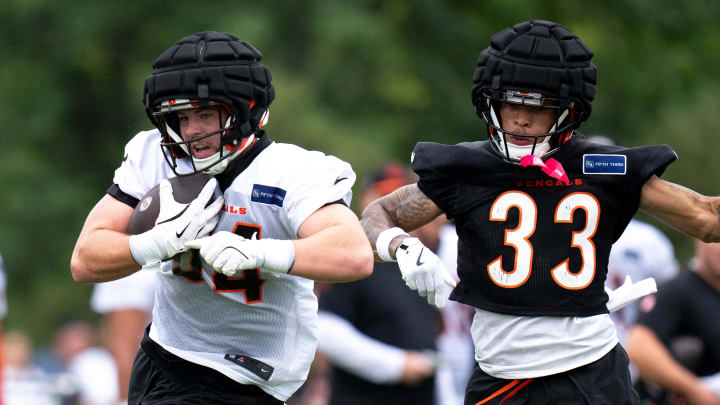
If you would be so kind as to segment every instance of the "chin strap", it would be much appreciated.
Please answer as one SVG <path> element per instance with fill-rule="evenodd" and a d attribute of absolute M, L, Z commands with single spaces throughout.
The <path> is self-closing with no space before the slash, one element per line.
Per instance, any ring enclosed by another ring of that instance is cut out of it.
<path fill-rule="evenodd" d="M 562 181 L 568 184 L 570 183 L 565 171 L 560 162 L 552 158 L 547 159 L 547 161 L 543 161 L 541 157 L 533 155 L 526 155 L 521 160 L 519 165 L 523 167 L 534 166 L 540 167 L 542 171 L 551 177 Z"/>

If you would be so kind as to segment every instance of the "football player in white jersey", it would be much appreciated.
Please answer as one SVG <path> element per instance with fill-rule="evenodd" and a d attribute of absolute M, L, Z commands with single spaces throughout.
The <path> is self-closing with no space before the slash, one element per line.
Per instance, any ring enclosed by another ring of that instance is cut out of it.
<path fill-rule="evenodd" d="M 639 404 L 638 394 L 632 389 L 628 367 L 628 356 L 620 344 L 607 307 L 608 296 L 604 287 L 610 249 L 639 208 L 691 236 L 710 242 L 720 242 L 720 197 L 707 197 L 659 178 L 663 171 L 678 156 L 666 145 L 627 148 L 589 143 L 573 132 L 590 115 L 597 77 L 591 50 L 565 27 L 549 21 L 536 20 L 519 23 L 492 36 L 489 47 L 480 53 L 473 79 L 472 101 L 488 132 L 489 140 L 448 145 L 419 141 L 410 159 L 420 180 L 370 204 L 363 213 L 361 222 L 382 261 L 397 260 L 407 285 L 438 306 L 443 305 L 446 290 L 455 284 L 436 255 L 406 233 L 444 214 L 455 220 L 458 237 L 458 283 L 449 298 L 476 307 L 471 329 L 477 365 L 466 389 L 465 404 Z"/>
<path fill-rule="evenodd" d="M 77 282 L 103 282 L 127 276 L 143 267 L 156 269 L 158 281 L 151 322 L 133 366 L 129 397 L 129 404 L 281 404 L 304 383 L 317 345 L 317 301 L 313 291 L 314 280 L 349 281 L 367 277 L 372 271 L 372 250 L 358 220 L 348 207 L 355 175 L 350 165 L 332 156 L 272 141 L 261 127 L 265 124 L 274 94 L 269 69 L 261 63 L 262 55 L 251 45 L 228 33 L 202 32 L 181 39 L 155 59 L 152 74 L 145 80 L 145 108 L 156 129 L 139 133 L 126 144 L 124 159 L 115 173 L 114 184 L 91 211 L 77 241 L 71 261 L 72 274 Z M 125 234 L 137 201 L 159 182 L 160 186 L 160 213 L 154 229 L 135 235 Z M 167 178 L 203 172 L 213 176 L 195 200 L 188 204 L 175 203 Z"/>

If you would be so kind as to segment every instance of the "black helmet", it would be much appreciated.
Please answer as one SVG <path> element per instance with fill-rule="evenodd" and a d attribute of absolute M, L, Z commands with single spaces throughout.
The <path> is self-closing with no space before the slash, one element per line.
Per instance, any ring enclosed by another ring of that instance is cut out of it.
<path fill-rule="evenodd" d="M 201 171 L 217 174 L 223 171 L 229 162 L 228 158 L 233 158 L 250 143 L 267 119 L 268 108 L 275 96 L 269 69 L 261 63 L 262 54 L 250 44 L 230 34 L 209 31 L 194 34 L 181 39 L 159 56 L 153 64 L 153 72 L 145 81 L 144 102 L 147 115 L 163 136 L 161 144 L 166 159 L 177 175 L 186 175 Z M 205 159 L 191 159 L 193 171 L 186 173 L 178 173 L 177 159 L 190 155 L 189 144 L 202 138 L 186 141 L 179 134 L 177 110 L 215 106 L 224 109 L 227 120 L 220 129 L 203 137 L 221 133 L 221 148 L 217 154 Z"/>
<path fill-rule="evenodd" d="M 551 154 L 570 138 L 571 134 L 590 114 L 595 93 L 596 66 L 590 62 L 594 54 L 580 39 L 563 26 L 550 21 L 534 20 L 517 24 L 496 34 L 491 38 L 490 46 L 480 53 L 474 75 L 471 96 L 477 113 L 488 124 L 488 134 L 498 152 L 508 161 L 517 162 L 521 156 L 513 153 L 513 147 L 505 139 L 498 107 L 502 102 L 556 109 L 555 123 L 545 135 L 533 135 L 533 143 L 523 153 L 545 156 Z M 522 134 L 510 134 L 519 137 L 529 137 Z"/>

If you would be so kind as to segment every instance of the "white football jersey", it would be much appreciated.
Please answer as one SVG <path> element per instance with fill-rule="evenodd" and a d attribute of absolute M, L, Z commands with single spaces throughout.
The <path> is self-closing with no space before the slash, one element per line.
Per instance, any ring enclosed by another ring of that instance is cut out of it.
<path fill-rule="evenodd" d="M 120 167 L 116 169 L 113 180 L 114 184 L 118 185 L 123 192 L 139 200 L 153 187 L 166 178 L 175 177 L 174 173 L 165 159 L 160 148 L 161 135 L 157 129 L 139 133 L 126 144 L 123 160 Z M 188 172 L 192 170 L 190 165 L 184 159 L 179 162 L 181 172 Z"/>
<path fill-rule="evenodd" d="M 168 351 L 186 360 L 212 368 L 241 383 L 256 385 L 280 400 L 285 400 L 297 390 L 306 379 L 317 345 L 317 299 L 313 292 L 314 281 L 294 276 L 274 273 L 261 269 L 245 270 L 241 277 L 232 278 L 215 271 L 192 250 L 173 261 L 164 262 L 159 275 L 150 337 Z M 296 239 L 299 227 L 312 213 L 327 204 L 340 201 L 349 205 L 352 196 L 351 189 L 356 177 L 349 164 L 317 151 L 308 151 L 294 145 L 273 143 L 264 136 L 247 152 L 262 149 L 223 191 L 225 202 L 216 231 L 231 231 L 248 238 Z M 172 176 L 172 172 L 162 156 L 157 130 L 138 134 L 125 148 L 128 156 L 116 173 L 115 182 L 122 191 L 139 198 L 163 178 Z M 245 165 L 248 159 L 243 155 L 235 166 Z"/>

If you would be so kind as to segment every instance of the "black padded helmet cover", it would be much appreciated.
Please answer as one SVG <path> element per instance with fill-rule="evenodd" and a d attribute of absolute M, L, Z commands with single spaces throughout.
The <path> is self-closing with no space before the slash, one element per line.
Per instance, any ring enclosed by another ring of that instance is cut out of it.
<path fill-rule="evenodd" d="M 494 91 L 514 90 L 538 92 L 547 97 L 552 97 L 576 102 L 580 109 L 578 120 L 583 122 L 590 114 L 595 93 L 596 75 L 596 66 L 590 62 L 594 54 L 580 39 L 564 27 L 554 22 L 539 20 L 534 20 L 517 24 L 496 34 L 491 38 L 490 46 L 480 53 L 474 73 L 472 91 L 472 104 L 477 107 L 482 93 L 487 90 Z"/>
<path fill-rule="evenodd" d="M 231 107 L 239 128 L 229 137 L 236 139 L 246 136 L 257 128 L 263 115 L 275 97 L 269 69 L 261 63 L 262 54 L 248 42 L 240 40 L 231 34 L 210 31 L 197 33 L 181 39 L 160 55 L 153 64 L 153 73 L 145 80 L 144 101 L 146 112 L 154 125 L 162 125 L 153 117 L 153 113 L 161 102 L 170 99 L 196 99 L 201 103 L 207 100 L 222 101 Z"/>

